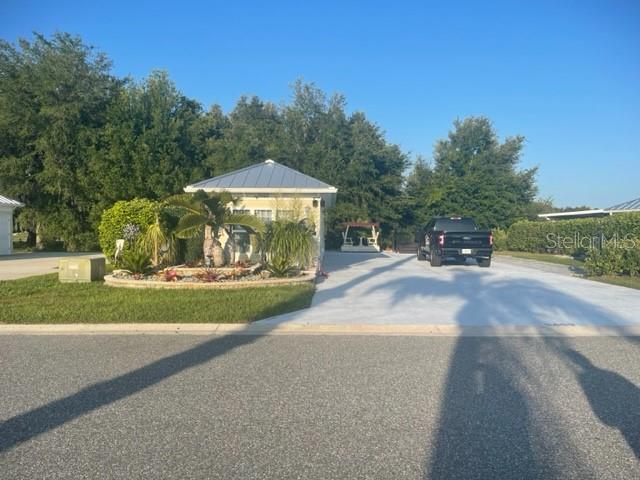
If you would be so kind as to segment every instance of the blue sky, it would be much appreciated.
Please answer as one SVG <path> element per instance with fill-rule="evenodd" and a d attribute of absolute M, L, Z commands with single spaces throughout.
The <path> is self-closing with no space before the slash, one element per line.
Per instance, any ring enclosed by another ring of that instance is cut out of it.
<path fill-rule="evenodd" d="M 412 154 L 431 157 L 435 140 L 446 136 L 454 119 L 472 115 L 490 116 L 500 136 L 523 134 L 527 139 L 522 166 L 539 166 L 540 197 L 552 196 L 558 205 L 587 205 L 604 207 L 640 196 L 640 0 L 501 2 L 496 1 L 378 2 L 373 1 L 273 2 L 145 2 L 112 0 L 92 9 L 90 2 L 35 2 L 27 0 L 0 1 L 0 37 L 10 41 L 31 35 L 32 30 L 48 34 L 58 30 L 77 34 L 112 57 L 115 73 L 141 79 L 154 69 L 166 69 L 183 93 L 202 102 L 205 107 L 215 102 L 230 110 L 239 96 L 251 93 L 280 104 L 290 98 L 290 85 L 297 77 L 313 82 L 328 93 L 339 92 L 347 96 L 350 110 L 362 110 L 386 131 L 387 138 Z"/>

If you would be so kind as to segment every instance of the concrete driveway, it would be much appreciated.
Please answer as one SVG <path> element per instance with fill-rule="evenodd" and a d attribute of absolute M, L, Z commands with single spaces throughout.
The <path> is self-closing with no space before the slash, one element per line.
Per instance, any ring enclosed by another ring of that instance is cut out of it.
<path fill-rule="evenodd" d="M 16 254 L 5 256 L 0 256 L 0 280 L 12 280 L 26 277 L 51 273 L 57 273 L 60 258 L 79 256 L 99 255 L 95 253 L 79 252 L 72 253 L 62 252 L 35 252 L 29 253 Z"/>
<path fill-rule="evenodd" d="M 384 254 L 356 254 L 328 252 L 323 266 L 330 276 L 320 283 L 310 309 L 264 320 L 262 324 L 400 324 L 423 325 L 498 326 L 507 325 L 564 326 L 608 326 L 640 324 L 640 291 L 596 282 L 574 276 L 564 267 L 501 257 L 496 257 L 491 268 L 481 268 L 476 265 L 447 265 L 433 269 L 428 262 L 418 262 L 414 255 Z"/>

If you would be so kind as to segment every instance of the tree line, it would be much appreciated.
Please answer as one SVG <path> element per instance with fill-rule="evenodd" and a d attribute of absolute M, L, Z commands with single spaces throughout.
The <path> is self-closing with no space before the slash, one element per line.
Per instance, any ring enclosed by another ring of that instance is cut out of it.
<path fill-rule="evenodd" d="M 519 169 L 524 137 L 513 137 L 500 141 L 487 117 L 475 117 L 456 121 L 448 137 L 436 143 L 431 163 L 420 157 L 411 162 L 408 154 L 386 140 L 384 132 L 361 112 L 348 113 L 344 95 L 328 96 L 313 84 L 296 81 L 289 103 L 280 106 L 256 97 L 241 97 L 228 114 L 215 104 L 208 109 L 182 94 L 164 71 L 155 71 L 142 81 L 114 76 L 110 59 L 72 34 L 58 33 L 48 37 L 35 33 L 33 40 L 0 41 L 0 193 L 22 200 L 27 206 L 19 212 L 18 224 L 29 233 L 29 243 L 59 238 L 69 250 L 91 249 L 97 245 L 97 228 L 102 212 L 117 201 L 136 197 L 159 199 L 181 192 L 184 185 L 271 158 L 339 188 L 338 203 L 329 213 L 328 244 L 338 241 L 340 225 L 345 220 L 379 220 L 387 240 L 405 235 L 434 214 L 474 215 L 484 227 L 503 227 L 537 212 L 535 169 Z"/>

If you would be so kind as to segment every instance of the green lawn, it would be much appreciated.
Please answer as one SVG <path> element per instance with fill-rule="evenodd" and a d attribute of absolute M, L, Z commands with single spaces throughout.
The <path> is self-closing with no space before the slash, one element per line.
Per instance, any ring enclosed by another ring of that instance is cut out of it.
<path fill-rule="evenodd" d="M 605 283 L 632 288 L 640 290 L 640 277 L 623 276 L 619 276 L 607 275 L 609 276 L 593 277 L 587 277 L 588 279 L 600 282 Z"/>
<path fill-rule="evenodd" d="M 101 282 L 82 284 L 62 284 L 57 281 L 57 273 L 9 281 L 0 281 L 0 323 L 117 323 L 140 322 L 183 323 L 244 323 L 309 307 L 315 288 L 309 284 L 230 290 L 163 290 L 115 288 L 106 286 Z"/>
<path fill-rule="evenodd" d="M 546 262 L 551 263 L 583 268 L 584 262 L 569 257 L 544 253 L 534 253 L 514 251 L 496 251 L 496 255 L 504 255 L 513 257 Z"/>
<path fill-rule="evenodd" d="M 496 255 L 503 255 L 526 259 L 533 260 L 576 267 L 580 271 L 584 271 L 584 262 L 568 257 L 543 253 L 535 253 L 512 251 L 496 251 Z M 605 283 L 637 289 L 640 289 L 640 277 L 620 276 L 609 275 L 607 276 L 585 276 L 587 279 Z"/>

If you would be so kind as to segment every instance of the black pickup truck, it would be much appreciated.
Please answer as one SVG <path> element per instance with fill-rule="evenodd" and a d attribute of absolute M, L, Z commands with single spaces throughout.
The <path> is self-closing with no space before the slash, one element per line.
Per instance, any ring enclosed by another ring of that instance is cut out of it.
<path fill-rule="evenodd" d="M 429 258 L 432 267 L 441 266 L 444 259 L 452 259 L 463 262 L 466 258 L 474 258 L 481 267 L 490 267 L 493 247 L 493 237 L 491 231 L 479 231 L 474 220 L 468 217 L 436 217 L 431 220 L 422 230 L 418 232 L 416 240 L 418 244 L 417 256 L 418 260 L 423 261 Z"/>

